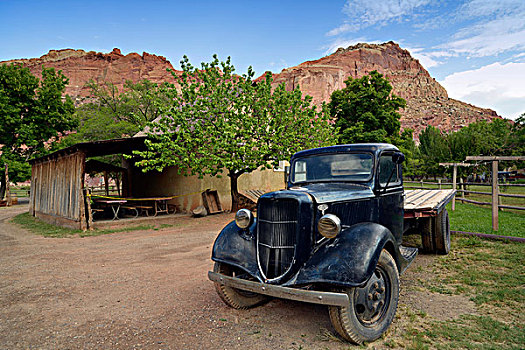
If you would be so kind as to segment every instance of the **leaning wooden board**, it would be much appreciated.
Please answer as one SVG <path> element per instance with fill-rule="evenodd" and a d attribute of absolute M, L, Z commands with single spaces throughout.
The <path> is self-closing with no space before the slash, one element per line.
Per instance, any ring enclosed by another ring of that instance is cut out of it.
<path fill-rule="evenodd" d="M 404 209 L 406 211 L 436 210 L 440 209 L 442 207 L 448 203 L 454 196 L 456 191 L 452 189 L 442 190 L 432 190 L 416 189 L 414 190 L 405 190 Z"/>

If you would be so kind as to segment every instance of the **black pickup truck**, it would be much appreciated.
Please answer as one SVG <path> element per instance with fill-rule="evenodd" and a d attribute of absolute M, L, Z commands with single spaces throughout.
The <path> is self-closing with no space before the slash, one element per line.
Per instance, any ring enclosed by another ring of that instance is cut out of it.
<path fill-rule="evenodd" d="M 399 277 L 417 255 L 418 248 L 403 246 L 403 236 L 412 233 L 421 234 L 423 250 L 431 253 L 448 254 L 450 247 L 450 233 L 448 215 L 445 206 L 455 194 L 453 190 L 422 190 L 404 191 L 401 170 L 401 164 L 405 157 L 395 146 L 388 144 L 351 144 L 307 150 L 293 155 L 286 189 L 265 194 L 258 199 L 256 215 L 247 209 L 237 211 L 235 219 L 221 231 L 214 244 L 211 258 L 215 262 L 214 271 L 208 274 L 222 300 L 232 308 L 243 309 L 259 305 L 274 297 L 328 305 L 330 317 L 335 330 L 344 338 L 357 344 L 377 339 L 388 329 L 396 312 L 399 295 Z"/>

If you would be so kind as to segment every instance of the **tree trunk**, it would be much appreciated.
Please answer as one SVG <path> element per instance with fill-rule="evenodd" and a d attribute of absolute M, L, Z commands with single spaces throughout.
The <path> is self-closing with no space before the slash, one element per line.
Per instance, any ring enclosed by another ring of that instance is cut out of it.
<path fill-rule="evenodd" d="M 228 176 L 230 177 L 231 194 L 232 206 L 231 211 L 235 213 L 238 209 L 239 205 L 239 197 L 237 179 L 238 181 L 239 174 L 235 174 L 234 172 L 230 172 Z"/>

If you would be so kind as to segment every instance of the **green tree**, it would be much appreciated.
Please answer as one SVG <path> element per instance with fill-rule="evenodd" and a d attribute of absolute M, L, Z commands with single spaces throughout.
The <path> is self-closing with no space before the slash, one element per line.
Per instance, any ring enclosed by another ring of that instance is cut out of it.
<path fill-rule="evenodd" d="M 512 132 L 509 141 L 509 146 L 511 149 L 513 155 L 525 155 L 525 113 L 523 113 L 516 119 L 512 128 Z"/>
<path fill-rule="evenodd" d="M 396 143 L 399 137 L 400 125 L 400 115 L 397 111 L 406 106 L 406 101 L 392 93 L 392 86 L 381 74 L 373 70 L 370 74 L 358 79 L 349 78 L 345 81 L 346 87 L 341 90 L 337 90 L 332 93 L 329 105 L 331 117 L 335 119 L 335 125 L 339 130 L 339 143 L 370 142 L 387 142 Z"/>
<path fill-rule="evenodd" d="M 10 181 L 23 181 L 29 178 L 30 172 L 29 159 L 43 155 L 48 151 L 50 144 L 66 131 L 73 129 L 77 125 L 72 117 L 74 106 L 69 96 L 63 96 L 68 80 L 61 71 L 57 72 L 52 68 L 42 68 L 42 76 L 41 80 L 31 74 L 29 69 L 17 64 L 5 65 L 0 65 L 0 164 L 8 163 L 12 171 L 10 175 Z M 5 187 L 5 182 L 2 174 L 0 193 L 0 198 L 4 195 Z"/>
<path fill-rule="evenodd" d="M 78 125 L 74 132 L 69 134 L 53 145 L 53 150 L 65 148 L 80 142 L 87 142 L 103 140 L 126 137 L 130 137 L 142 129 L 141 127 L 126 120 L 121 120 L 115 119 L 114 114 L 105 107 L 92 103 L 88 103 L 78 107 L 74 115 Z"/>
<path fill-rule="evenodd" d="M 429 126 L 421 132 L 419 136 L 420 145 L 419 146 L 419 151 L 421 156 L 422 166 L 425 175 L 444 175 L 444 168 L 439 166 L 439 162 L 449 162 L 451 159 L 450 150 L 447 141 L 446 136 L 442 134 L 440 130 L 432 126 Z"/>
<path fill-rule="evenodd" d="M 422 162 L 420 156 L 419 150 L 413 139 L 413 129 L 405 129 L 401 134 L 395 144 L 405 156 L 406 160 L 402 163 L 403 169 L 403 177 L 411 177 L 413 180 L 415 176 L 422 176 L 422 171 L 421 166 Z"/>
<path fill-rule="evenodd" d="M 456 132 L 449 133 L 446 138 L 450 150 L 451 160 L 456 161 L 464 161 L 467 155 L 508 155 L 511 153 L 510 142 L 510 136 L 512 132 L 512 125 L 508 120 L 500 119 L 496 119 L 490 122 L 482 121 L 472 123 Z"/>
<path fill-rule="evenodd" d="M 257 83 L 253 81 L 254 72 L 251 67 L 241 76 L 234 74 L 235 69 L 229 58 L 221 63 L 215 54 L 212 63 L 202 63 L 201 69 L 193 67 L 186 56 L 181 62 L 183 72 L 180 77 L 175 76 L 178 81 L 179 87 L 172 85 L 166 89 L 167 96 L 174 102 L 158 123 L 152 123 L 147 143 L 148 151 L 135 153 L 143 158 L 136 163 L 146 170 L 161 170 L 167 166 L 177 166 L 180 172 L 186 175 L 213 176 L 220 177 L 224 170 L 230 179 L 232 202 L 232 210 L 236 210 L 238 205 L 237 179 L 243 174 L 251 172 L 261 167 L 270 168 L 278 165 L 278 161 L 287 159 L 296 151 L 308 148 L 330 144 L 332 139 L 332 127 L 324 110 L 318 112 L 310 97 L 302 98 L 301 90 L 287 91 L 282 83 L 272 91 L 272 77 L 269 73 L 263 80 Z"/>
<path fill-rule="evenodd" d="M 137 126 L 136 130 L 141 130 L 148 122 L 152 121 L 159 116 L 161 107 L 165 107 L 170 103 L 157 84 L 147 80 L 143 80 L 139 82 L 135 83 L 129 80 L 125 82 L 123 90 L 119 91 L 117 87 L 110 82 L 105 82 L 97 83 L 92 80 L 87 85 L 91 91 L 91 95 L 92 103 L 112 116 L 115 121 L 122 122 L 127 122 Z"/>
<path fill-rule="evenodd" d="M 74 118 L 78 121 L 78 128 L 53 146 L 54 150 L 68 147 L 80 142 L 88 142 L 133 136 L 136 133 L 144 129 L 145 125 L 159 116 L 160 108 L 167 105 L 167 99 L 157 84 L 146 80 L 135 83 L 127 80 L 121 92 L 114 84 L 108 82 L 96 83 L 92 80 L 87 84 L 91 91 L 88 102 L 77 108 Z M 101 161 L 121 166 L 121 155 L 110 155 L 97 158 Z"/>

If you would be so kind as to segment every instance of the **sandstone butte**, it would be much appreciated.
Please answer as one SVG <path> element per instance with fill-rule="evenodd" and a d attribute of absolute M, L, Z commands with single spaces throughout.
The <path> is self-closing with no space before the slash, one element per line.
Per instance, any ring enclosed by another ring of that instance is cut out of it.
<path fill-rule="evenodd" d="M 394 41 L 381 44 L 370 44 L 362 43 L 346 48 L 339 48 L 335 53 L 317 60 L 305 62 L 297 66 L 285 69 L 273 76 L 275 85 L 284 83 L 289 91 L 299 85 L 302 92 L 313 97 L 314 103 L 318 105 L 329 100 L 331 94 L 334 90 L 344 88 L 344 82 L 348 77 L 357 78 L 376 70 L 387 77 L 392 84 L 394 93 L 406 99 L 408 105 L 401 112 L 401 124 L 403 129 L 410 128 L 415 130 L 415 137 L 430 124 L 445 132 L 454 131 L 473 122 L 500 118 L 494 110 L 484 109 L 448 97 L 447 91 L 438 83 L 408 51 L 401 48 Z M 98 82 L 110 81 L 121 90 L 126 80 L 135 82 L 145 79 L 158 83 L 166 81 L 175 82 L 168 68 L 178 73 L 166 58 L 146 53 L 141 55 L 134 53 L 123 55 L 118 48 L 108 54 L 69 49 L 63 50 L 52 50 L 41 58 L 12 60 L 0 63 L 22 63 L 39 77 L 42 65 L 60 70 L 70 79 L 66 91 L 78 104 L 82 103 L 89 94 L 89 90 L 85 85 L 91 79 Z"/>

